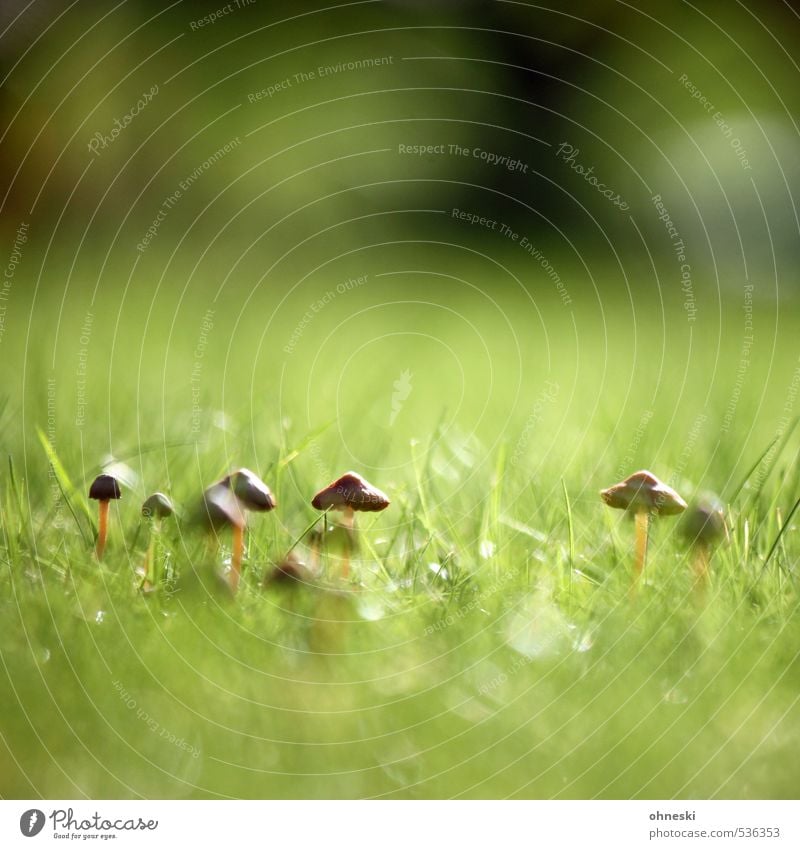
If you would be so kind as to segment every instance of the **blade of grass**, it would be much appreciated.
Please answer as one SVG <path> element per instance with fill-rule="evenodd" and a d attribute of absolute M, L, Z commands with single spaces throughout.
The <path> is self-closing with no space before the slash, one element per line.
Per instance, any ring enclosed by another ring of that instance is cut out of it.
<path fill-rule="evenodd" d="M 568 613 L 571 609 L 572 585 L 574 566 L 574 536 L 572 510 L 567 488 L 563 476 L 561 482 L 564 496 L 568 526 L 569 548 L 569 575 L 568 598 Z"/>
<path fill-rule="evenodd" d="M 797 425 L 800 420 L 798 416 L 787 429 L 766 469 L 751 500 L 750 509 L 754 510 L 757 502 L 763 490 L 765 484 L 774 469 Z"/>
<path fill-rule="evenodd" d="M 367 550 L 367 551 L 379 568 L 388 584 L 394 580 L 387 568 L 382 558 L 372 544 L 370 530 L 377 520 L 377 516 L 366 530 L 366 533 L 362 532 L 360 535 L 360 542 Z"/>
<path fill-rule="evenodd" d="M 320 436 L 334 424 L 336 420 L 331 420 L 310 431 L 297 443 L 291 448 L 284 444 L 283 449 L 283 456 L 267 468 L 264 473 L 269 474 L 276 466 L 279 470 L 286 467 L 293 461 Z"/>
<path fill-rule="evenodd" d="M 771 499 L 764 509 L 764 513 L 768 516 L 781 513 L 778 506 L 787 491 L 791 493 L 798 491 L 796 486 L 786 487 L 788 475 L 784 472 L 780 477 L 776 485 L 772 488 L 774 491 Z M 790 459 L 788 469 L 796 468 L 797 464 L 800 459 L 800 450 L 795 455 L 795 457 Z M 763 523 L 759 525 L 759 529 L 763 531 L 765 527 Z M 751 509 L 755 510 L 755 501 Z"/>
<path fill-rule="evenodd" d="M 58 456 L 47 437 L 41 429 L 37 428 L 38 436 L 54 474 L 60 493 L 74 520 L 80 534 L 87 546 L 91 546 L 93 540 L 86 533 L 82 524 L 79 519 L 71 500 L 70 495 L 75 492 L 75 488 L 68 476 Z M 88 510 L 84 504 L 84 509 L 88 517 Z"/>
<path fill-rule="evenodd" d="M 419 459 L 419 455 L 416 449 L 418 444 L 417 440 L 412 440 L 411 447 L 412 466 L 415 474 L 419 501 L 424 526 L 430 535 L 434 535 L 430 519 L 430 513 L 424 488 L 422 472 L 420 466 Z"/>
<path fill-rule="evenodd" d="M 286 555 L 292 552 L 302 540 L 313 528 L 319 521 L 325 519 L 332 508 L 328 508 L 317 516 L 311 521 L 294 541 L 286 551 Z"/>
<path fill-rule="evenodd" d="M 776 435 L 770 442 L 762 453 L 749 469 L 728 500 L 730 504 L 733 503 L 749 480 L 755 470 L 761 463 L 778 440 L 780 437 Z"/>
<path fill-rule="evenodd" d="M 487 526 L 484 531 L 483 537 L 492 541 L 495 547 L 495 554 L 499 553 L 502 548 L 500 517 L 506 458 L 506 444 L 502 442 L 499 448 L 492 481 Z M 499 570 L 500 556 L 494 556 L 495 571 Z"/>
<path fill-rule="evenodd" d="M 800 504 L 800 498 L 798 498 L 780 528 L 770 548 L 763 565 L 756 580 L 756 584 L 761 579 L 772 557 L 777 549 L 782 537 L 784 533 L 791 523 L 792 519 Z"/>
<path fill-rule="evenodd" d="M 32 520 L 29 509 L 26 509 L 21 489 L 18 485 L 14 467 L 12 454 L 8 454 L 9 476 L 11 491 L 15 504 L 16 513 L 19 519 L 19 533 L 21 537 L 25 531 L 27 533 L 28 541 L 31 551 L 35 550 L 35 537 Z"/>

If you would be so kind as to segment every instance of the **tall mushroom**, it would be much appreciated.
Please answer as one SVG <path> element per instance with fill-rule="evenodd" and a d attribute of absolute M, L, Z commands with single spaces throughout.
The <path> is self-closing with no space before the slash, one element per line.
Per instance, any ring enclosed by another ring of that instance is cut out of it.
<path fill-rule="evenodd" d="M 244 528 L 244 514 L 242 506 L 226 483 L 218 482 L 208 487 L 203 493 L 198 512 L 198 521 L 208 531 L 218 537 L 219 532 L 227 528 Z"/>
<path fill-rule="evenodd" d="M 685 510 L 687 505 L 677 492 L 648 471 L 642 470 L 634 473 L 619 483 L 600 492 L 601 497 L 605 504 L 613 508 L 625 510 L 634 514 L 636 527 L 635 546 L 634 583 L 640 578 L 644 569 L 647 549 L 650 517 L 657 515 L 676 515 Z"/>
<path fill-rule="evenodd" d="M 117 479 L 111 475 L 105 474 L 100 474 L 94 480 L 90 487 L 89 494 L 90 499 L 98 501 L 98 532 L 95 549 L 98 560 L 102 560 L 106 544 L 108 529 L 109 506 L 111 500 L 117 500 L 121 498 L 121 492 Z"/>
<path fill-rule="evenodd" d="M 245 521 L 243 507 L 226 482 L 217 482 L 204 490 L 197 509 L 193 517 L 194 521 L 207 531 L 218 547 L 220 533 L 227 529 L 231 529 L 234 539 L 243 532 Z M 222 579 L 222 583 L 228 592 L 232 589 L 229 582 Z M 215 572 L 217 580 L 214 585 L 219 581 L 219 575 Z"/>
<path fill-rule="evenodd" d="M 276 502 L 268 486 L 256 475 L 244 467 L 233 472 L 219 483 L 229 488 L 236 498 L 244 511 L 257 512 L 268 512 L 276 508 Z M 240 580 L 241 566 L 244 550 L 244 533 L 245 523 L 244 516 L 241 525 L 235 525 L 233 529 L 233 539 L 231 565 L 231 589 L 236 593 Z"/>
<path fill-rule="evenodd" d="M 355 533 L 355 512 L 375 512 L 384 510 L 390 503 L 388 496 L 355 472 L 351 471 L 346 473 L 316 494 L 312 500 L 312 506 L 318 510 L 337 510 L 342 512 L 342 524 L 352 537 Z M 343 562 L 342 577 L 348 577 L 350 566 L 350 545 L 348 545 Z"/>
<path fill-rule="evenodd" d="M 172 502 L 166 495 L 160 492 L 156 492 L 149 496 L 144 502 L 141 510 L 143 518 L 151 523 L 150 538 L 145 563 L 145 575 L 143 585 L 146 590 L 152 589 L 156 585 L 155 564 L 155 541 L 160 532 L 161 520 L 173 515 L 174 509 Z"/>
<path fill-rule="evenodd" d="M 709 563 L 714 548 L 729 537 L 721 503 L 714 497 L 704 497 L 697 502 L 691 505 L 684 515 L 680 529 L 684 538 L 694 551 L 692 564 L 696 587 L 703 592 L 708 583 Z"/>

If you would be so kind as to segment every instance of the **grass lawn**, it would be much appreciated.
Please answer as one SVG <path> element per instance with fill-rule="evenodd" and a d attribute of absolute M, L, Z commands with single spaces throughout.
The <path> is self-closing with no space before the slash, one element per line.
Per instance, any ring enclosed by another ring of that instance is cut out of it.
<path fill-rule="evenodd" d="M 0 794 L 4 797 L 443 797 L 592 798 L 793 797 L 800 785 L 800 621 L 798 609 L 800 495 L 797 312 L 756 303 L 752 347 L 740 304 L 706 310 L 694 325 L 675 307 L 634 308 L 623 293 L 597 300 L 587 293 L 565 308 L 554 291 L 538 297 L 421 274 L 336 292 L 337 277 L 320 284 L 336 295 L 302 323 L 312 299 L 293 295 L 263 310 L 243 297 L 163 305 L 164 294 L 128 291 L 114 308 L 32 305 L 33 327 L 59 328 L 36 340 L 21 329 L 4 340 L 4 352 L 25 366 L 4 384 L 2 420 L 6 458 L 0 481 Z M 689 500 L 709 489 L 725 502 L 731 540 L 713 556 L 711 585 L 703 601 L 692 588 L 690 558 L 672 518 L 654 520 L 644 581 L 632 595 L 633 522 L 602 504 L 597 492 L 639 468 L 649 468 Z M 324 573 L 313 586 L 262 586 L 262 579 L 292 544 L 307 559 L 312 493 L 352 467 L 392 497 L 387 511 L 359 517 L 360 546 L 347 581 L 334 545 L 322 557 Z M 250 519 L 242 586 L 233 600 L 214 577 L 230 554 L 228 535 L 217 553 L 188 523 L 190 508 L 203 488 L 237 465 L 255 469 L 274 490 L 279 509 Z M 136 475 L 112 510 L 109 545 L 102 565 L 91 554 L 97 507 L 85 494 L 109 451 Z M 163 581 L 149 596 L 136 589 L 150 534 L 138 511 L 153 490 L 166 490 L 184 512 L 163 525 L 157 550 Z"/>

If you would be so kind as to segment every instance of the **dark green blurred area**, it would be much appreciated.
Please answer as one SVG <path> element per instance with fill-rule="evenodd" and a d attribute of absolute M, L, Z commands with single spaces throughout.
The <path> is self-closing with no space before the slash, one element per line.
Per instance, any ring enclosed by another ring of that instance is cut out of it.
<path fill-rule="evenodd" d="M 174 287 L 194 272 L 209 281 L 230 273 L 249 289 L 266 273 L 266 286 L 276 291 L 338 250 L 358 250 L 380 239 L 443 239 L 460 244 L 480 242 L 494 255 L 509 247 L 500 236 L 453 220 L 446 214 L 455 207 L 504 222 L 539 245 L 553 262 L 611 268 L 630 278 L 633 288 L 652 298 L 657 274 L 662 288 L 681 289 L 669 238 L 650 198 L 660 194 L 685 244 L 699 298 L 716 300 L 718 286 L 739 300 L 742 280 L 751 279 L 765 297 L 796 288 L 798 249 L 796 122 L 800 98 L 795 59 L 800 23 L 791 4 L 577 3 L 551 10 L 518 2 L 473 3 L 363 2 L 348 4 L 270 3 L 78 3 L 41 3 L 24 12 L 22 2 L 4 4 L 3 166 L 4 238 L 11 241 L 19 221 L 33 219 L 32 243 L 48 253 L 40 274 L 42 286 L 61 290 L 64 275 L 120 288 L 161 205 L 205 162 L 232 141 L 240 142 L 196 179 L 166 216 L 136 267 L 134 280 L 166 273 Z M 575 160 L 623 198 L 630 210 L 616 208 L 556 154 L 563 142 L 580 152 Z M 154 85 L 159 91 L 110 145 L 94 154 L 86 147 L 96 134 L 107 135 Z M 476 149 L 519 161 L 526 172 L 489 164 L 471 154 Z M 400 154 L 398 145 L 444 145 L 446 153 Z M 528 266 L 526 285 L 541 286 L 541 270 Z M 450 154 L 450 144 L 467 148 L 468 156 Z"/>

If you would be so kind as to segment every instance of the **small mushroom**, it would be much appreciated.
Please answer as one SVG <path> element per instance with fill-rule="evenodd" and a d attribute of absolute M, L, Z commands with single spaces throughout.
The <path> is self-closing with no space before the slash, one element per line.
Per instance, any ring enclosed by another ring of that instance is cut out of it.
<path fill-rule="evenodd" d="M 172 502 L 166 495 L 160 492 L 156 492 L 147 498 L 142 505 L 142 514 L 143 518 L 158 521 L 173 515 L 174 509 Z"/>
<path fill-rule="evenodd" d="M 316 494 L 312 500 L 312 506 L 319 510 L 326 510 L 330 509 L 375 512 L 384 510 L 390 503 L 388 497 L 381 491 L 372 485 L 357 473 L 351 471 L 346 473 Z"/>
<path fill-rule="evenodd" d="M 625 510 L 634 514 L 636 526 L 635 549 L 634 583 L 640 578 L 644 569 L 647 549 L 650 517 L 657 515 L 676 515 L 685 510 L 687 505 L 677 492 L 648 471 L 642 470 L 634 473 L 619 483 L 600 492 L 601 497 L 605 504 L 613 508 Z"/>
<path fill-rule="evenodd" d="M 689 507 L 682 520 L 680 528 L 682 535 L 693 551 L 692 566 L 695 578 L 697 589 L 704 590 L 709 581 L 709 562 L 715 548 L 729 538 L 722 505 L 715 496 L 705 496 Z"/>
<path fill-rule="evenodd" d="M 308 584 L 313 580 L 314 574 L 304 561 L 294 552 L 289 552 L 279 563 L 275 564 L 272 570 L 265 577 L 264 582 L 265 586 L 274 585 L 286 585 L 293 586 L 297 584 Z"/>
<path fill-rule="evenodd" d="M 268 486 L 253 472 L 244 467 L 233 472 L 219 483 L 230 489 L 238 501 L 243 511 L 258 512 L 268 512 L 276 508 L 276 502 Z M 244 533 L 245 521 L 239 526 L 234 526 L 231 566 L 231 589 L 236 593 L 240 580 L 241 566 L 244 550 Z"/>
<path fill-rule="evenodd" d="M 253 472 L 245 468 L 240 468 L 223 479 L 222 483 L 228 485 L 247 510 L 254 512 L 267 512 L 276 508 L 276 501 L 268 486 Z"/>
<path fill-rule="evenodd" d="M 203 493 L 196 516 L 197 521 L 208 531 L 216 535 L 226 528 L 244 527 L 244 514 L 240 503 L 228 486 L 222 483 L 217 483 L 208 487 Z"/>
<path fill-rule="evenodd" d="M 219 482 L 208 487 L 203 493 L 200 505 L 199 520 L 209 531 L 218 531 L 244 521 L 243 510 L 240 503 L 231 490 L 225 483 Z"/>
<path fill-rule="evenodd" d="M 201 524 L 218 540 L 220 531 L 230 528 L 232 533 L 232 576 L 230 582 L 230 589 L 235 591 L 234 580 L 238 587 L 238 577 L 233 579 L 233 564 L 237 550 L 241 552 L 245 522 L 245 517 L 243 505 L 233 493 L 226 479 L 212 485 L 205 490 L 202 497 L 198 517 Z"/>
<path fill-rule="evenodd" d="M 342 512 L 342 525 L 355 536 L 355 512 L 375 512 L 384 510 L 391 503 L 385 493 L 375 487 L 355 472 L 349 471 L 316 494 L 311 503 L 315 509 L 324 511 L 335 510 Z M 349 574 L 350 562 L 350 545 L 343 559 L 342 574 L 345 578 Z"/>
<path fill-rule="evenodd" d="M 155 563 L 155 546 L 156 538 L 160 532 L 161 521 L 173 515 L 174 509 L 172 502 L 166 495 L 160 492 L 156 492 L 149 496 L 142 505 L 141 513 L 144 519 L 152 524 L 150 536 L 145 562 L 145 575 L 143 585 L 144 590 L 149 590 L 156 586 Z"/>
<path fill-rule="evenodd" d="M 108 528 L 109 505 L 111 500 L 117 500 L 121 498 L 121 492 L 117 479 L 111 475 L 105 474 L 100 474 L 94 480 L 90 487 L 89 498 L 98 501 L 98 532 L 95 549 L 98 560 L 102 560 L 107 540 Z"/>
<path fill-rule="evenodd" d="M 235 535 L 243 530 L 245 521 L 244 512 L 241 504 L 226 483 L 216 482 L 205 489 L 189 517 L 192 524 L 204 530 L 208 536 L 208 548 L 206 554 L 208 558 L 214 557 L 213 581 L 207 583 L 208 575 L 204 565 L 192 563 L 192 573 L 207 589 L 224 590 L 226 596 L 232 596 L 230 582 L 220 575 L 216 566 L 216 558 L 219 547 L 220 536 L 229 529 Z M 194 585 L 191 578 L 185 584 L 186 589 Z"/>

